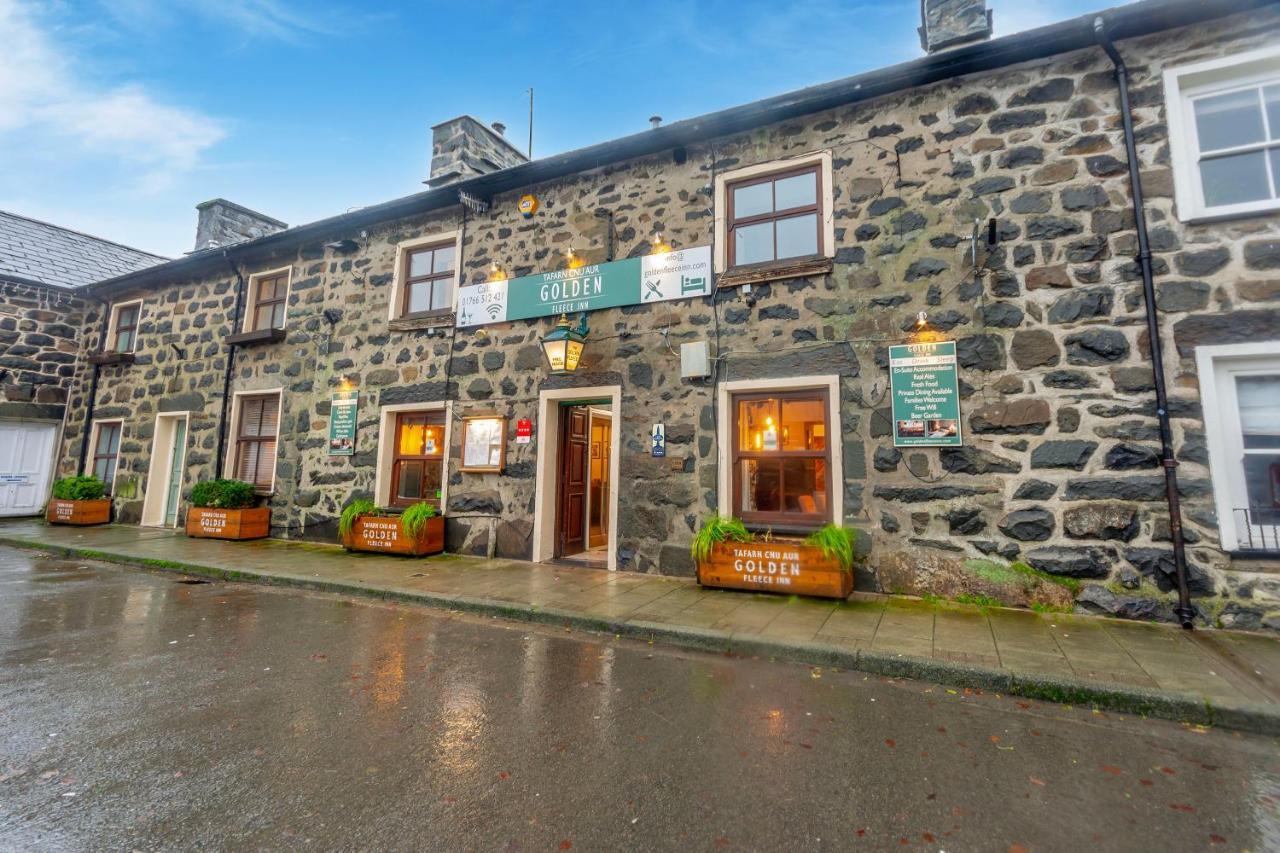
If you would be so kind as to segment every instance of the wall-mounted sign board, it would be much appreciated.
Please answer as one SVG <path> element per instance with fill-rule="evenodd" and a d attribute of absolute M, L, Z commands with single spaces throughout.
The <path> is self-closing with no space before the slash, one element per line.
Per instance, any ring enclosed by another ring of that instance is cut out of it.
<path fill-rule="evenodd" d="M 359 390 L 340 390 L 333 392 L 331 400 L 329 431 L 328 456 L 352 456 L 354 452 L 358 406 Z"/>
<path fill-rule="evenodd" d="M 506 418 L 501 416 L 478 416 L 463 418 L 462 453 L 462 463 L 459 470 L 466 472 L 501 472 L 505 459 L 505 436 Z"/>
<path fill-rule="evenodd" d="M 889 346 L 894 446 L 962 446 L 962 441 L 959 401 L 956 344 L 952 341 Z"/>
<path fill-rule="evenodd" d="M 713 284 L 710 246 L 699 247 L 510 279 L 465 285 L 459 288 L 457 326 L 468 327 L 526 319 L 711 295 Z"/>

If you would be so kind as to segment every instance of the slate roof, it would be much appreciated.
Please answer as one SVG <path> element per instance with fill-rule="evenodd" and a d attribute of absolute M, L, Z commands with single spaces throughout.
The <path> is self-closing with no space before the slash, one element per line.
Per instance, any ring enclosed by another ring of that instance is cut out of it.
<path fill-rule="evenodd" d="M 169 259 L 75 231 L 0 210 L 0 279 L 65 289 L 75 289 L 95 282 L 135 272 L 165 262 Z"/>

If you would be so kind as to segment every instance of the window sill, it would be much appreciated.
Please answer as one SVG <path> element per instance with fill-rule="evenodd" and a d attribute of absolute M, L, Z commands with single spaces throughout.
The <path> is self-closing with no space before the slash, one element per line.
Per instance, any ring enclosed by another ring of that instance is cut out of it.
<path fill-rule="evenodd" d="M 402 317 L 389 321 L 388 328 L 392 331 L 413 331 L 425 329 L 452 327 L 455 323 L 455 316 L 453 312 Z"/>
<path fill-rule="evenodd" d="M 778 524 L 743 522 L 746 529 L 753 533 L 772 533 L 776 539 L 800 541 L 825 526 L 828 521 L 807 523 L 799 522 L 791 524 Z"/>
<path fill-rule="evenodd" d="M 1252 204 L 1229 208 L 1207 208 L 1196 206 L 1185 216 L 1179 216 L 1179 221 L 1187 225 L 1204 224 L 1233 220 L 1254 218 L 1274 214 L 1280 210 L 1280 202 L 1271 201 L 1263 204 Z"/>
<path fill-rule="evenodd" d="M 137 358 L 134 352 L 124 352 L 104 351 L 91 354 L 87 360 L 92 364 L 102 366 L 122 364 L 133 364 Z"/>
<path fill-rule="evenodd" d="M 833 269 L 833 259 L 828 257 L 815 258 L 811 257 L 757 266 L 732 268 L 716 277 L 716 285 L 720 288 L 730 288 L 751 284 L 826 274 Z"/>
<path fill-rule="evenodd" d="M 229 336 L 225 341 L 230 344 L 240 346 L 246 346 L 283 341 L 286 336 L 286 330 L 281 328 L 272 328 L 248 331 Z"/>

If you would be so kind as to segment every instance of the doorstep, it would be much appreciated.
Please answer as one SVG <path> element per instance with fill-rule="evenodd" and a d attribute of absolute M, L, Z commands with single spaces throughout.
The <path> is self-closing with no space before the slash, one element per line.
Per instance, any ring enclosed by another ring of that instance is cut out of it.
<path fill-rule="evenodd" d="M 451 555 L 415 559 L 373 554 L 349 554 L 337 546 L 269 539 L 243 542 L 188 538 L 175 531 L 124 525 L 72 528 L 25 519 L 0 521 L 0 544 L 156 569 L 384 598 L 664 642 L 690 648 L 775 658 L 1067 702 L 1194 723 L 1280 734 L 1280 638 L 1237 631 L 1197 630 L 1089 616 L 928 602 L 902 597 L 857 593 L 844 602 L 702 588 L 690 579 Z"/>

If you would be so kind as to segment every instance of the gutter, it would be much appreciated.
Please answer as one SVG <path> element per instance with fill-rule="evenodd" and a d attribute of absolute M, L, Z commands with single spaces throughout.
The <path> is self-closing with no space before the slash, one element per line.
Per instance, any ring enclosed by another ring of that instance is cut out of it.
<path fill-rule="evenodd" d="M 1191 604 L 1187 578 L 1187 566 L 1176 469 L 1177 463 L 1174 454 L 1159 322 L 1155 300 L 1152 264 L 1140 171 L 1130 104 L 1128 71 L 1108 32 L 1108 24 L 1101 15 L 1094 19 L 1093 26 L 1098 44 L 1114 64 L 1136 225 L 1138 248 L 1137 260 L 1141 271 L 1147 328 L 1149 336 L 1156 398 L 1156 411 L 1159 427 L 1171 539 L 1173 544 L 1178 603 L 1173 609 L 1183 629 L 1193 629 L 1195 611 Z"/>
<path fill-rule="evenodd" d="M 77 476 L 83 476 L 85 472 L 90 436 L 96 404 L 96 397 L 101 369 L 101 365 L 95 363 L 92 367 L 84 425 L 82 435 L 77 471 Z M 108 333 L 111 315 L 111 305 L 108 300 L 101 300 L 104 311 L 99 331 L 98 350 L 102 350 Z"/>
<path fill-rule="evenodd" d="M 222 398 L 219 414 L 215 463 L 215 478 L 222 479 L 224 472 L 227 420 L 229 416 L 230 390 L 234 368 L 237 344 L 229 342 L 223 379 Z M 226 259 L 237 279 L 236 297 L 231 320 L 230 334 L 234 335 L 240 320 L 245 295 L 246 281 L 241 270 L 230 258 L 228 249 L 223 249 L 220 254 Z"/>
<path fill-rule="evenodd" d="M 176 277 L 199 275 L 215 268 L 228 251 L 244 262 L 382 222 L 456 206 L 460 190 L 483 199 L 579 173 L 850 104 L 967 75 L 985 72 L 1097 46 L 1091 14 L 1043 27 L 952 50 L 697 117 L 551 157 L 544 158 L 357 210 L 235 245 L 222 252 L 201 253 L 90 285 L 86 289 L 92 296 L 153 284 L 171 284 Z M 1112 39 L 1134 38 L 1274 5 L 1277 0 L 1142 0 L 1105 12 Z"/>

